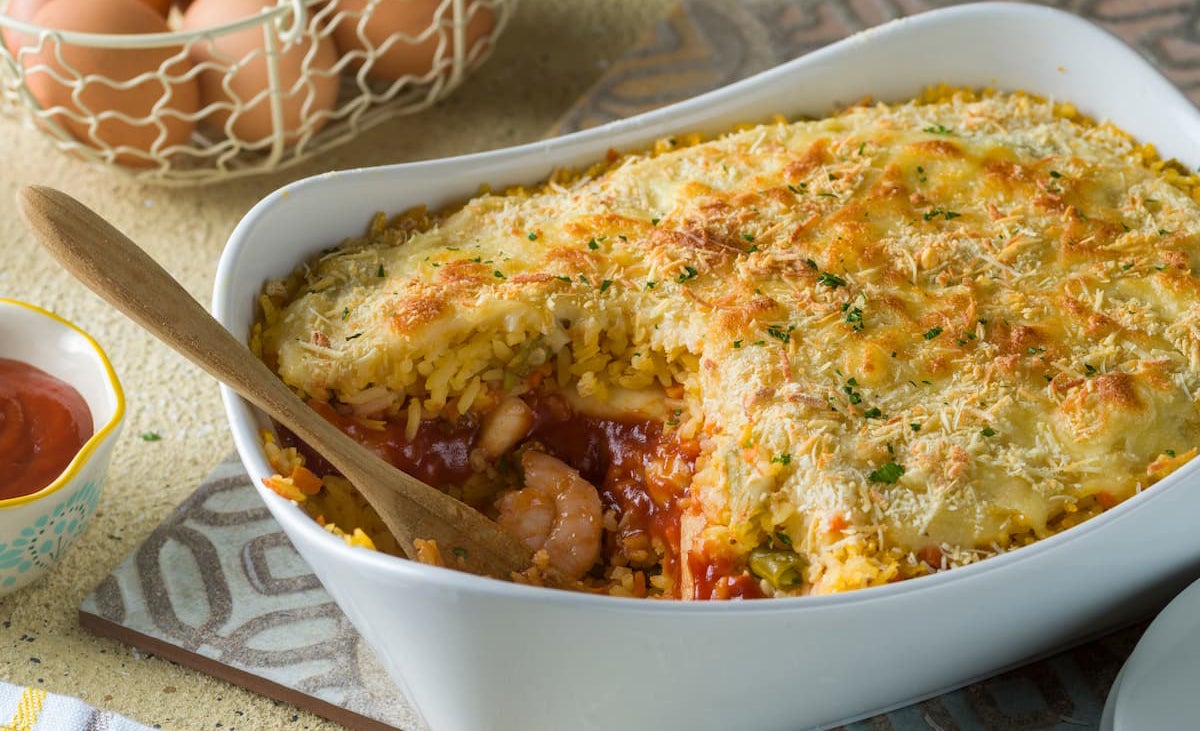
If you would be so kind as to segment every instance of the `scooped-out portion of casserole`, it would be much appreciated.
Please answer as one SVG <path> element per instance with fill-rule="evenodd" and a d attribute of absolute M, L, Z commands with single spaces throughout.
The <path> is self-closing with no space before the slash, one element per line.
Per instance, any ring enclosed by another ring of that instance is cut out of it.
<path fill-rule="evenodd" d="M 663 140 L 650 152 L 611 156 L 591 170 L 559 175 L 537 188 L 483 194 L 447 212 L 378 216 L 364 236 L 344 242 L 265 290 L 253 346 L 280 377 L 328 419 L 400 467 L 489 514 L 538 551 L 528 579 L 619 595 L 707 599 L 820 594 L 883 584 L 969 564 L 1062 531 L 1133 496 L 1193 457 L 1200 442 L 1200 210 L 1191 193 L 1197 180 L 1112 126 L 1083 119 L 1069 106 L 1022 95 L 941 89 L 904 105 L 861 104 L 827 119 L 754 125 L 705 142 L 684 136 Z M 280 475 L 267 482 L 326 522 L 387 550 L 378 520 L 360 510 L 348 485 L 306 449 L 284 441 L 269 445 Z M 456 558 L 422 542 L 418 558 L 453 566 Z"/>

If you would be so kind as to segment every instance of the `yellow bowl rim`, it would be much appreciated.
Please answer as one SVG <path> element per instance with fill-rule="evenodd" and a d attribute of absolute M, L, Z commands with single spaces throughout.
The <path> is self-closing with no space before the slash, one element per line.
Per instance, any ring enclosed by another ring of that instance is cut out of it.
<path fill-rule="evenodd" d="M 57 491 L 74 479 L 101 444 L 115 432 L 123 419 L 126 405 L 122 387 L 114 369 L 105 352 L 92 336 L 70 321 L 39 306 L 5 297 L 0 297 L 0 303 L 24 308 L 66 326 L 83 337 L 99 357 L 116 400 L 116 405 L 112 417 L 87 440 L 63 472 L 52 482 L 38 491 L 26 495 L 0 500 L 0 510 L 15 507 L 34 502 Z"/>

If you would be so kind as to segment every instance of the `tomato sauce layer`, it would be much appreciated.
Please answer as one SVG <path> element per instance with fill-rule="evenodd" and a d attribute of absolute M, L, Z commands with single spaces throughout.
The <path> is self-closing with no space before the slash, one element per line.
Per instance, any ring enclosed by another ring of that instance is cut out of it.
<path fill-rule="evenodd" d="M 82 396 L 70 385 L 29 364 L 19 361 L 0 358 L 0 499 L 8 499 L 31 494 L 49 485 L 64 471 L 80 448 L 93 435 L 93 422 L 90 410 Z"/>
<path fill-rule="evenodd" d="M 606 534 L 606 561 L 619 554 L 633 568 L 659 567 L 678 587 L 681 501 L 691 478 L 699 445 L 677 440 L 657 420 L 600 418 L 576 413 L 560 395 L 540 392 L 526 397 L 536 419 L 526 439 L 537 443 L 549 453 L 574 468 L 599 491 L 603 506 L 618 515 L 618 529 Z M 413 439 L 406 438 L 404 421 L 377 422 L 369 426 L 321 401 L 309 404 L 327 420 L 395 466 L 439 489 L 464 482 L 474 474 L 469 457 L 479 438 L 479 419 L 468 419 L 455 424 L 439 419 L 422 421 Z M 283 443 L 297 445 L 316 474 L 333 474 L 333 467 L 288 434 L 281 434 Z"/>
<path fill-rule="evenodd" d="M 422 421 L 414 438 L 407 439 L 405 422 L 384 422 L 380 428 L 366 426 L 355 416 L 339 414 L 329 403 L 313 401 L 309 405 L 331 423 L 396 467 L 432 486 L 443 488 L 463 482 L 474 473 L 469 463 L 469 455 L 478 435 L 479 426 L 475 420 L 454 424 L 438 419 Z M 309 448 L 297 445 L 305 456 L 307 465 L 318 474 L 333 474 L 337 472 L 326 461 Z"/>
<path fill-rule="evenodd" d="M 758 599 L 766 597 L 757 578 L 744 569 L 740 568 L 731 557 L 707 555 L 703 552 L 689 552 L 687 559 L 693 586 L 693 598 L 701 600 Z"/>
<path fill-rule="evenodd" d="M 617 531 L 606 533 L 605 555 L 610 559 L 619 554 L 634 568 L 648 568 L 658 565 L 674 586 L 679 587 L 679 569 L 681 501 L 691 480 L 698 448 L 694 442 L 679 442 L 655 420 L 637 419 L 609 419 L 576 414 L 562 398 L 552 394 L 540 394 L 529 400 L 536 420 L 530 437 L 544 445 L 549 453 L 570 465 L 598 489 L 604 508 L 613 510 L 618 517 Z"/>

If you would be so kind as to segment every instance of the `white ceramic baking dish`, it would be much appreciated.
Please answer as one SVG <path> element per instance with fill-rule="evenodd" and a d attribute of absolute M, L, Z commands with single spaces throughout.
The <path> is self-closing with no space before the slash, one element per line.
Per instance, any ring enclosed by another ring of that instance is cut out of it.
<path fill-rule="evenodd" d="M 1200 571 L 1200 465 L 1194 461 L 1148 491 L 1080 527 L 1021 550 L 955 571 L 843 595 L 736 603 L 650 602 L 558 592 L 479 578 L 349 547 L 322 530 L 293 505 L 258 486 L 274 516 L 434 731 L 644 729 L 791 731 L 833 725 L 937 694 L 1155 611 Z M 1030 5 L 980 4 L 936 11 L 883 25 L 742 82 L 671 107 L 554 140 L 464 157 L 321 175 L 289 186 L 264 199 L 238 225 L 219 264 L 214 313 L 238 338 L 247 339 L 261 285 L 332 243 L 359 233 L 375 211 L 397 212 L 420 202 L 434 207 L 472 195 L 483 182 L 498 186 L 539 181 L 553 169 L 599 160 L 609 148 L 639 148 L 662 136 L 688 130 L 713 131 L 773 114 L 818 115 L 866 96 L 899 101 L 934 83 L 1025 90 L 1073 103 L 1095 118 L 1107 119 L 1192 167 L 1200 161 L 1200 114 L 1138 54 L 1103 31 L 1067 13 Z M 259 443 L 261 415 L 227 389 L 223 394 L 238 450 L 255 483 L 270 472 Z"/>

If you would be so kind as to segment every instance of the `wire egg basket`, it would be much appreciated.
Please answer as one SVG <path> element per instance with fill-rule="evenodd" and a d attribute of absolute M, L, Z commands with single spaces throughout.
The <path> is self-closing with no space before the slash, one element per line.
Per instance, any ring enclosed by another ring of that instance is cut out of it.
<path fill-rule="evenodd" d="M 283 169 L 353 139 L 357 133 L 397 115 L 422 110 L 447 95 L 489 55 L 517 0 L 279 0 L 259 14 L 217 26 L 158 33 L 108 34 L 55 30 L 12 18 L 6 11 L 17 0 L 0 0 L 0 108 L 46 133 L 57 148 L 139 180 L 170 185 L 201 184 Z M 396 24 L 393 17 L 399 9 L 405 22 Z"/>

